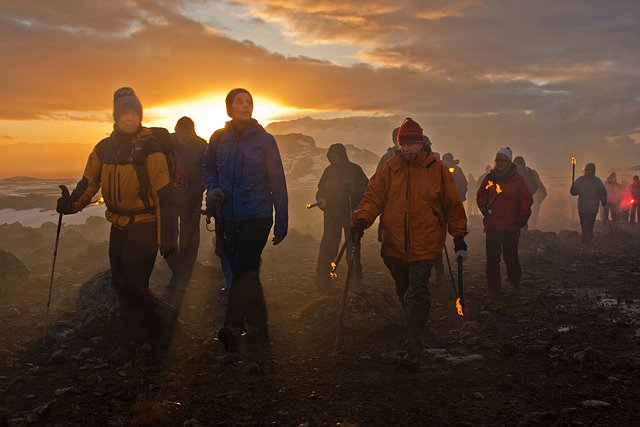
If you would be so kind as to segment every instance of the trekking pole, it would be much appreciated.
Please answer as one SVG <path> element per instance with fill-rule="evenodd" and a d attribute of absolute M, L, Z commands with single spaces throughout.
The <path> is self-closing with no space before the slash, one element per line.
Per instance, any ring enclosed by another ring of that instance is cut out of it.
<path fill-rule="evenodd" d="M 458 306 L 458 302 L 459 303 L 461 298 L 459 296 L 458 292 L 456 288 L 452 270 L 446 244 L 444 246 L 445 255 L 447 262 L 448 268 L 450 275 L 453 290 L 455 298 L 456 298 L 456 308 L 458 309 L 458 313 L 460 314 L 460 310 Z"/>
<path fill-rule="evenodd" d="M 42 345 L 44 346 L 46 342 L 46 338 L 48 326 L 48 319 L 49 315 L 52 292 L 57 254 L 59 239 L 63 217 L 63 213 L 59 213 L 56 234 L 54 249 L 52 266 L 48 296 L 43 336 L 43 341 Z M 69 197 L 69 192 L 66 186 L 60 185 L 59 187 L 62 192 L 62 197 Z"/>
<path fill-rule="evenodd" d="M 458 297 L 456 301 L 456 307 L 459 315 L 464 317 L 464 299 L 463 276 L 463 261 L 462 257 L 458 257 L 457 261 L 458 267 Z"/>
<path fill-rule="evenodd" d="M 339 317 L 334 345 L 334 352 L 336 354 L 339 343 L 341 335 L 342 328 L 348 293 L 350 280 L 352 275 L 355 259 L 355 254 L 356 246 L 360 245 L 359 238 L 351 247 L 351 251 L 352 256 L 350 260 L 349 260 L 347 276 L 346 277 L 343 295 Z"/>

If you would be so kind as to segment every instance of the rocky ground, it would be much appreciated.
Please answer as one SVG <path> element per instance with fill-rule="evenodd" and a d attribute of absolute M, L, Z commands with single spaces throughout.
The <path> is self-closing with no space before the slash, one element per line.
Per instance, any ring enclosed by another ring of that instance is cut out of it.
<path fill-rule="evenodd" d="M 271 346 L 243 343 L 238 354 L 227 354 L 214 337 L 224 314 L 225 298 L 220 271 L 215 264 L 199 264 L 182 303 L 179 321 L 168 349 L 144 346 L 133 361 L 123 364 L 111 363 L 107 357 L 113 350 L 118 301 L 109 287 L 105 244 L 94 236 L 82 245 L 83 229 L 75 228 L 61 243 L 76 239 L 76 252 L 60 256 L 46 344 L 42 339 L 48 293 L 51 245 L 38 263 L 23 260 L 34 251 L 17 255 L 31 270 L 31 277 L 17 276 L 0 298 L 0 425 L 43 425 L 137 425 L 237 426 L 254 425 L 314 426 L 427 425 L 637 425 L 640 418 L 640 315 L 640 234 L 636 229 L 615 232 L 599 229 L 592 250 L 580 253 L 576 232 L 546 233 L 531 231 L 522 235 L 520 252 L 525 276 L 518 291 L 506 284 L 501 296 L 493 297 L 485 290 L 483 237 L 477 219 L 473 217 L 469 261 L 465 264 L 466 316 L 457 316 L 450 282 L 432 286 L 433 300 L 424 369 L 410 371 L 398 363 L 404 340 L 403 315 L 388 274 L 379 257 L 375 233 L 368 232 L 363 242 L 364 281 L 350 289 L 341 341 L 334 352 L 337 317 L 346 273 L 343 265 L 333 291 L 317 291 L 313 278 L 318 241 L 308 235 L 292 232 L 281 246 L 266 248 L 262 274 L 270 312 Z M 160 296 L 168 273 L 160 260 L 151 287 Z"/>

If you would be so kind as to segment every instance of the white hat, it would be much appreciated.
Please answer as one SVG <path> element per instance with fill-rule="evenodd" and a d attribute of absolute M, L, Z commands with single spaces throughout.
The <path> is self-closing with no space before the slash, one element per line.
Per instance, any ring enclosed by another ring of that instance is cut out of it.
<path fill-rule="evenodd" d="M 501 154 L 508 158 L 510 162 L 511 160 L 512 162 L 512 150 L 508 147 L 503 147 L 498 150 L 497 154 Z"/>

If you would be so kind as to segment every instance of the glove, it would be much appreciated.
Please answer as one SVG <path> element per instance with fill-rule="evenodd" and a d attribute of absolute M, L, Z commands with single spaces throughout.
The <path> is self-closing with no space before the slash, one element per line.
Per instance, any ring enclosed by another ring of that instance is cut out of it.
<path fill-rule="evenodd" d="M 283 241 L 286 236 L 286 234 L 282 235 L 274 235 L 273 239 L 272 240 L 273 245 L 277 245 Z"/>
<path fill-rule="evenodd" d="M 365 228 L 366 228 L 366 221 L 363 219 L 358 219 L 353 225 L 351 228 L 351 237 L 353 244 L 358 243 L 359 240 L 363 237 Z"/>
<path fill-rule="evenodd" d="M 527 226 L 528 220 L 528 218 L 526 217 L 520 217 L 518 223 L 519 228 L 523 228 Z"/>
<path fill-rule="evenodd" d="M 56 207 L 56 211 L 61 214 L 69 214 L 73 213 L 73 202 L 70 194 L 68 190 L 65 186 L 61 186 L 62 191 L 62 195 L 57 201 Z"/>
<path fill-rule="evenodd" d="M 209 189 L 207 192 L 207 203 L 208 209 L 213 208 L 224 200 L 225 197 L 223 192 L 220 188 L 216 187 L 217 188 Z"/>
<path fill-rule="evenodd" d="M 316 201 L 317 205 L 319 209 L 324 210 L 326 207 L 326 199 L 322 198 L 317 198 Z"/>
<path fill-rule="evenodd" d="M 456 261 L 460 259 L 464 262 L 468 259 L 467 246 L 464 240 L 464 237 L 457 237 L 453 239 L 454 243 L 454 252 L 455 250 L 454 258 Z"/>
<path fill-rule="evenodd" d="M 166 259 L 168 256 L 172 255 L 175 251 L 175 243 L 161 243 L 160 248 L 160 253 L 162 257 Z"/>

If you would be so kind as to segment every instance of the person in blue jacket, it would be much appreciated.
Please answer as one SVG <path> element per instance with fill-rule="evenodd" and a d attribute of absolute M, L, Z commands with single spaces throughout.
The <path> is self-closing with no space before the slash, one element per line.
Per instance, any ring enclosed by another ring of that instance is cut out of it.
<path fill-rule="evenodd" d="M 253 98 L 246 89 L 237 88 L 230 91 L 225 100 L 227 113 L 231 119 L 224 128 L 216 131 L 211 138 L 203 159 L 203 179 L 207 192 L 207 209 L 216 213 L 225 256 L 229 259 L 233 275 L 233 285 L 229 293 L 224 326 L 218 331 L 218 339 L 231 353 L 237 350 L 240 335 L 246 324 L 248 338 L 258 342 L 268 343 L 267 309 L 259 273 L 261 254 L 274 224 L 273 213 L 275 207 L 275 220 L 273 244 L 277 245 L 286 237 L 288 225 L 288 197 L 284 171 L 278 147 L 274 138 L 253 117 Z"/>

